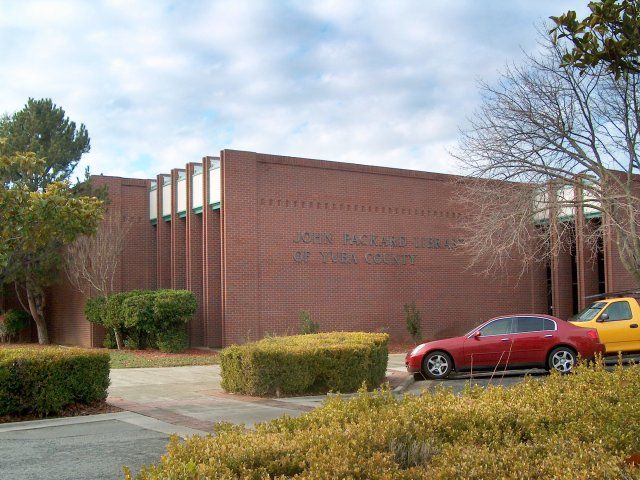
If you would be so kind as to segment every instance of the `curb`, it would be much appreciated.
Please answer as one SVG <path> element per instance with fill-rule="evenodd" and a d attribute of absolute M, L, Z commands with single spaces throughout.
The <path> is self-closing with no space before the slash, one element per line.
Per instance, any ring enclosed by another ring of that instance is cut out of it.
<path fill-rule="evenodd" d="M 401 394 L 405 392 L 415 381 L 413 375 L 408 375 L 402 383 L 398 386 L 393 389 L 393 393 L 396 394 Z"/>

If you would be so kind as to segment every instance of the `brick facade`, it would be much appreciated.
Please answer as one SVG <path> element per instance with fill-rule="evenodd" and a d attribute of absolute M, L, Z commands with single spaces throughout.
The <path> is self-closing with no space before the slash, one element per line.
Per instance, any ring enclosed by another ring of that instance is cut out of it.
<path fill-rule="evenodd" d="M 547 270 L 543 265 L 521 276 L 520 265 L 514 262 L 502 276 L 489 278 L 468 267 L 468 261 L 455 247 L 461 236 L 460 221 L 465 214 L 455 202 L 457 176 L 225 150 L 220 154 L 220 204 L 212 204 L 209 191 L 218 191 L 211 183 L 210 169 L 219 163 L 212 156 L 157 177 L 157 219 L 149 221 L 149 181 L 109 177 L 94 177 L 96 184 L 109 186 L 110 207 L 135 220 L 121 264 L 118 291 L 139 288 L 185 288 L 195 292 L 199 308 L 188 329 L 192 346 L 223 346 L 276 334 L 292 334 L 300 331 L 300 311 L 307 310 L 323 330 L 359 330 L 388 332 L 396 341 L 408 341 L 403 310 L 405 303 L 415 302 L 421 312 L 424 338 L 438 338 L 459 334 L 492 316 L 516 312 L 548 313 Z M 576 244 L 573 257 L 569 251 L 554 259 L 550 268 L 553 314 L 565 318 L 574 313 L 574 287 L 581 297 L 598 292 L 598 267 L 582 241 L 581 230 L 589 226 L 583 217 L 576 219 Z M 97 346 L 102 342 L 102 331 L 86 322 L 82 314 L 84 300 L 63 282 L 51 290 L 48 312 L 53 342 Z M 630 285 L 609 237 L 604 243 L 607 289 Z M 178 203 L 178 183 L 186 177 L 187 211 L 181 212 Z M 192 209 L 191 198 L 202 195 L 202 209 Z M 202 177 L 197 188 L 194 181 L 196 170 Z M 162 196 L 170 192 L 170 203 Z"/>

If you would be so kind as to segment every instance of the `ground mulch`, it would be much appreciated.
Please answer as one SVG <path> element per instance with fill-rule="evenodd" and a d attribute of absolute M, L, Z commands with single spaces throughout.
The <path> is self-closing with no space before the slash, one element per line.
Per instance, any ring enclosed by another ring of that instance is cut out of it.
<path fill-rule="evenodd" d="M 56 414 L 47 416 L 40 416 L 32 414 L 22 415 L 10 415 L 0 416 L 0 424 L 6 423 L 36 420 L 82 416 L 109 413 L 115 413 L 123 410 L 104 401 L 87 405 L 85 404 L 72 404 L 67 406 L 60 412 Z"/>

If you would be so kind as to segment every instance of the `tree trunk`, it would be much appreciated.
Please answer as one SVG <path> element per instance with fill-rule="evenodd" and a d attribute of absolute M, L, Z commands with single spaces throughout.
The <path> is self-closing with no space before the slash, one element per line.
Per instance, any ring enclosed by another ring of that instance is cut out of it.
<path fill-rule="evenodd" d="M 36 324 L 39 344 L 49 344 L 49 338 L 46 323 L 44 317 L 44 294 L 40 289 L 27 285 L 26 287 L 29 309 L 32 316 Z"/>
<path fill-rule="evenodd" d="M 114 328 L 114 333 L 117 346 L 118 351 L 123 349 L 123 343 L 121 334 L 117 328 Z"/>

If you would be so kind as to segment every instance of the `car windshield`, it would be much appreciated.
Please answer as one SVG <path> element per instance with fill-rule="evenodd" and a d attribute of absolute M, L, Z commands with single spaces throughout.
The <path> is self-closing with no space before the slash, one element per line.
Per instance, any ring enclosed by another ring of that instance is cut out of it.
<path fill-rule="evenodd" d="M 585 322 L 590 321 L 597 316 L 597 315 L 602 309 L 606 304 L 606 302 L 595 302 L 578 314 L 574 315 L 571 321 L 578 322 Z"/>

